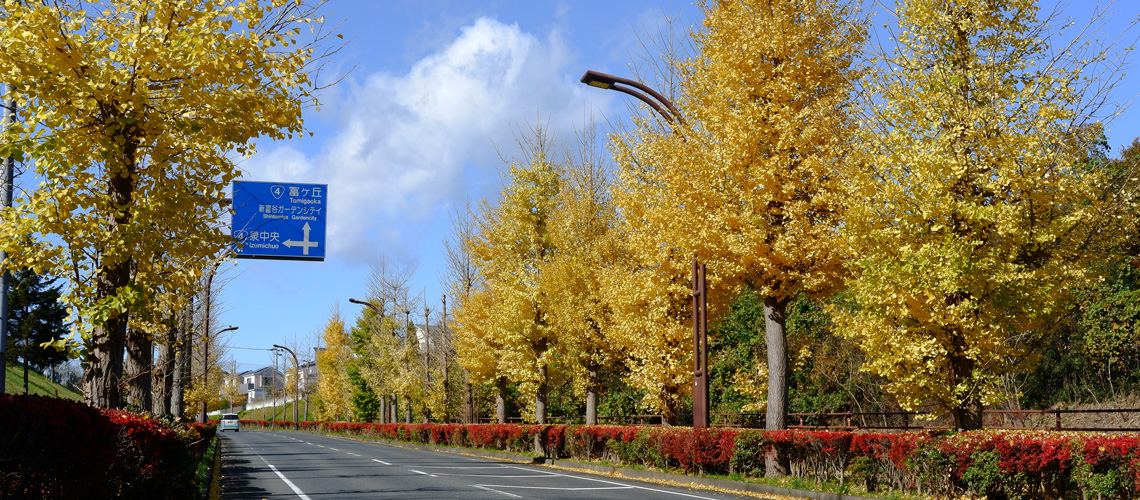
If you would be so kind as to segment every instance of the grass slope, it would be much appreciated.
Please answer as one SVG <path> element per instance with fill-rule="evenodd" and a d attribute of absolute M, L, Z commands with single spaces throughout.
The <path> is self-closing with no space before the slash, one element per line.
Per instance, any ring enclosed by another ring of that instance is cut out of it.
<path fill-rule="evenodd" d="M 43 375 L 30 369 L 28 374 L 29 388 L 28 394 L 56 397 L 78 401 L 82 401 L 82 396 L 77 392 L 50 381 Z M 23 394 L 23 371 L 21 366 L 8 366 L 5 375 L 5 394 Z"/>
<path fill-rule="evenodd" d="M 287 421 L 293 421 L 293 409 L 292 411 L 293 402 L 288 402 L 284 407 L 280 406 L 276 406 L 276 414 L 273 407 L 268 407 L 240 412 L 239 418 L 245 420 Z M 308 421 L 315 420 L 315 405 L 311 405 L 309 409 L 309 414 L 305 416 L 305 404 L 303 400 L 298 407 L 298 418 L 302 421 Z"/>

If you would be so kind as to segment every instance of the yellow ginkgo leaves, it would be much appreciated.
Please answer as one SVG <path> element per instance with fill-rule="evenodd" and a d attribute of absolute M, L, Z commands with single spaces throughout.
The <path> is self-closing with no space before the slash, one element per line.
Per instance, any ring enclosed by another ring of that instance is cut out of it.
<path fill-rule="evenodd" d="M 1083 125 L 1097 106 L 1084 78 L 1090 65 L 1051 50 L 1048 30 L 1037 19 L 1035 2 L 1024 0 L 950 3 L 932 0 L 914 0 L 901 3 L 899 46 L 868 83 L 868 115 L 861 125 L 859 164 L 845 176 L 850 194 L 844 231 L 848 238 L 854 276 L 848 287 L 858 306 L 837 316 L 838 332 L 857 341 L 868 355 L 867 369 L 890 380 L 887 388 L 906 408 L 915 409 L 931 404 L 952 415 L 958 428 L 979 428 L 982 408 L 1001 400 L 1000 376 L 1027 368 L 1030 345 L 1063 310 L 1068 293 L 1085 278 L 1096 248 L 1110 239 L 1112 220 L 1123 206 L 1118 195 L 1107 191 L 1090 153 L 1101 134 L 1100 125 Z"/>
<path fill-rule="evenodd" d="M 119 365 L 128 321 L 150 331 L 194 294 L 202 267 L 228 247 L 229 236 L 220 223 L 227 210 L 220 204 L 231 181 L 240 174 L 231 153 L 252 154 L 255 138 L 282 138 L 302 132 L 301 105 L 313 101 L 306 66 L 313 58 L 298 38 L 295 21 L 307 17 L 311 7 L 292 1 L 271 8 L 256 0 L 237 1 L 220 10 L 205 0 L 182 2 L 106 1 L 106 14 L 83 12 L 84 2 L 23 2 L 4 0 L 0 14 L 0 80 L 8 84 L 21 109 L 19 125 L 0 136 L 0 153 L 22 155 L 42 183 L 19 198 L 0 224 L 0 243 L 9 253 L 8 268 L 31 268 L 70 280 L 65 299 L 91 354 L 86 399 L 100 406 L 118 406 Z M 222 29 L 230 22 L 249 27 L 244 33 Z M 136 292 L 129 297 L 118 297 L 126 288 Z M 116 306 L 112 314 L 105 314 L 107 304 Z"/>

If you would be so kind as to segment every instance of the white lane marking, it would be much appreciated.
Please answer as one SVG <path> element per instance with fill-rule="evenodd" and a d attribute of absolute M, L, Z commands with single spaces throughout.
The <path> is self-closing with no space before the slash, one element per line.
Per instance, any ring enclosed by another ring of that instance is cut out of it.
<path fill-rule="evenodd" d="M 477 485 L 480 486 L 492 486 L 498 488 L 530 489 L 535 490 L 577 491 L 589 491 L 634 489 L 638 487 L 631 485 L 627 486 L 591 487 L 552 487 L 530 486 L 502 485 Z"/>
<path fill-rule="evenodd" d="M 268 462 L 265 458 L 258 455 L 258 456 L 279 478 L 283 480 L 298 497 L 302 500 L 312 500 L 310 498 L 274 466 Z"/>
<path fill-rule="evenodd" d="M 501 491 L 488 487 L 481 485 L 471 485 L 474 487 L 485 490 L 497 493 L 511 497 L 516 498 L 522 498 L 521 496 Z"/>
<path fill-rule="evenodd" d="M 568 474 L 549 473 L 552 475 L 556 475 L 565 477 L 597 482 L 608 484 L 616 486 L 632 488 L 654 492 L 705 500 L 717 500 L 713 498 L 679 492 L 658 489 L 635 485 L 627 484 L 600 479 Z M 533 472 L 545 472 L 514 466 L 507 467 Z"/>
<path fill-rule="evenodd" d="M 426 475 L 430 477 L 439 477 L 437 476 L 429 473 L 416 470 L 412 469 L 408 469 L 411 471 L 419 474 Z"/>
<path fill-rule="evenodd" d="M 375 462 L 376 462 L 380 463 L 384 465 L 390 466 L 393 464 L 376 459 L 371 459 Z"/>
<path fill-rule="evenodd" d="M 449 469 L 498 469 L 507 468 L 507 466 L 501 465 L 489 465 L 485 466 L 421 466 L 421 468 Z"/>
<path fill-rule="evenodd" d="M 497 478 L 553 478 L 557 476 L 541 475 L 500 475 L 478 474 L 459 474 L 438 472 L 434 473 L 442 476 L 463 477 Z"/>
<path fill-rule="evenodd" d="M 327 449 L 334 451 L 340 451 L 340 450 L 330 447 Z"/>
<path fill-rule="evenodd" d="M 360 457 L 360 455 L 350 452 L 349 452 L 346 454 L 353 456 Z"/>

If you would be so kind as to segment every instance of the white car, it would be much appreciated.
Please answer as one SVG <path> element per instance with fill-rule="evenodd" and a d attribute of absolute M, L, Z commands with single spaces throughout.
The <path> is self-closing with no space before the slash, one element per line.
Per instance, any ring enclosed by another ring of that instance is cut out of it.
<path fill-rule="evenodd" d="M 232 430 L 240 433 L 239 424 L 240 426 L 238 414 L 228 413 L 222 415 L 218 429 L 219 431 Z"/>

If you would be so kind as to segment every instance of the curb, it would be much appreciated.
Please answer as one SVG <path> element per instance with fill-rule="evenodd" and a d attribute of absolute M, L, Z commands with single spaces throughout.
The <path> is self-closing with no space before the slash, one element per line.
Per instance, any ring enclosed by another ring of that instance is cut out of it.
<path fill-rule="evenodd" d="M 208 474 L 207 485 L 200 495 L 200 500 L 207 500 L 220 498 L 220 471 L 224 440 L 220 440 L 220 436 L 215 436 L 215 450 L 212 467 Z"/>
<path fill-rule="evenodd" d="M 671 482 L 677 484 L 716 489 L 718 490 L 821 500 L 882 500 L 876 497 L 867 497 L 809 490 L 804 490 L 715 478 L 710 478 L 586 463 L 561 459 L 554 459 L 502 452 L 459 448 L 449 448 L 372 438 L 361 438 L 337 434 L 321 433 L 328 436 L 355 439 L 362 441 L 379 443 L 394 447 L 489 458 L 561 468 L 608 475 L 617 475 L 628 478 Z"/>

